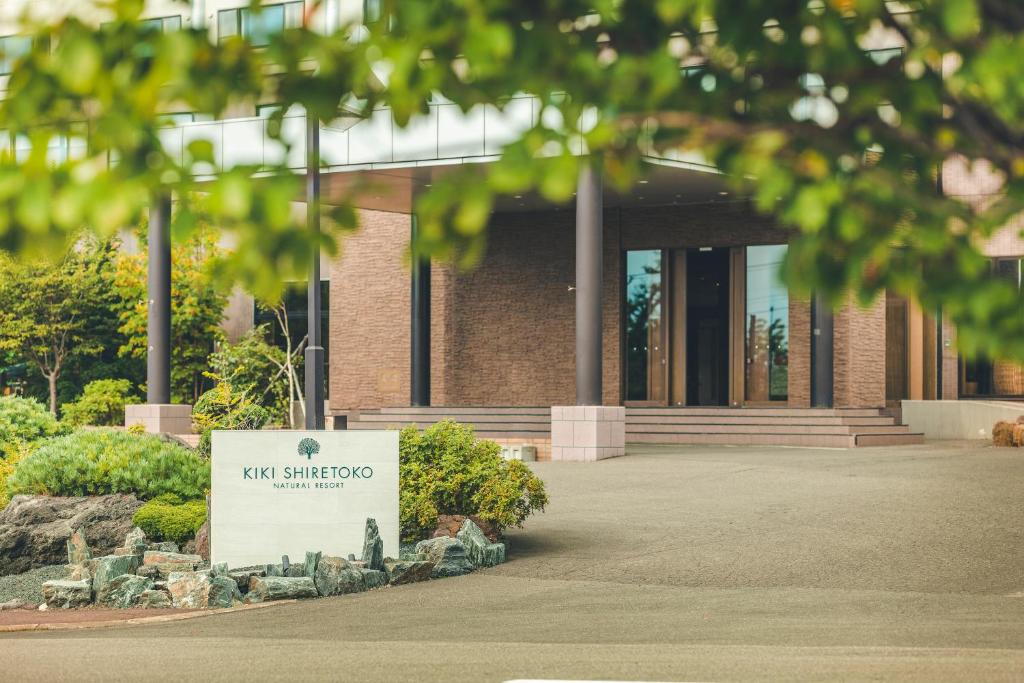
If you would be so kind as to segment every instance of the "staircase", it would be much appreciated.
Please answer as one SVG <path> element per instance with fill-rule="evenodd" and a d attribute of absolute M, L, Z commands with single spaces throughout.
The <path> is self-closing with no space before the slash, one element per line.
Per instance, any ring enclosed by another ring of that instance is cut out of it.
<path fill-rule="evenodd" d="M 923 444 L 923 435 L 915 433 L 878 409 L 823 409 L 696 407 L 631 407 L 626 410 L 626 443 L 833 447 L 840 448 Z M 505 443 L 526 443 L 541 444 L 550 440 L 550 407 L 389 407 L 349 415 L 348 429 L 374 429 L 399 428 L 411 425 L 423 428 L 446 418 L 473 425 L 479 436 Z"/>
<path fill-rule="evenodd" d="M 923 434 L 909 433 L 909 428 L 877 409 L 836 408 L 832 409 L 693 407 L 626 408 L 626 443 L 700 444 L 707 445 L 772 445 L 846 448 L 850 447 L 907 445 L 923 443 Z"/>

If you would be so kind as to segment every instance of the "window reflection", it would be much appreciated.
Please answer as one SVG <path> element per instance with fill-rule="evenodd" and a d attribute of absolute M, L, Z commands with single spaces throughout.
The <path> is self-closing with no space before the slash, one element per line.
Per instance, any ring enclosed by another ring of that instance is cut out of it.
<path fill-rule="evenodd" d="M 626 400 L 633 401 L 665 400 L 664 358 L 662 316 L 662 253 L 659 249 L 626 252 L 625 312 L 626 332 Z"/>
<path fill-rule="evenodd" d="M 786 245 L 747 246 L 746 255 L 745 389 L 746 401 L 785 401 L 788 397 L 788 290 L 781 280 L 779 274 L 787 249 Z"/>
<path fill-rule="evenodd" d="M 1004 360 L 992 360 L 982 356 L 971 358 L 961 358 L 960 369 L 960 392 L 963 397 L 1017 397 L 1024 396 L 1024 368 L 1019 364 Z M 1024 260 L 1017 258 L 996 259 L 992 263 L 993 276 L 1011 282 L 1020 292 L 1022 287 L 1022 264 Z"/>

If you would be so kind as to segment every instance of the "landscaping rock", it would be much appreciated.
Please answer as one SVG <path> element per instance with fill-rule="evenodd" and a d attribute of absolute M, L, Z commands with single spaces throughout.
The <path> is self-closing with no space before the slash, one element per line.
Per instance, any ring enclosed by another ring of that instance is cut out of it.
<path fill-rule="evenodd" d="M 93 555 L 106 555 L 118 547 L 132 527 L 132 517 L 142 503 L 130 494 L 115 494 L 103 496 L 75 497 L 62 497 L 23 495 L 14 496 L 6 508 L 0 511 L 0 576 L 21 573 L 34 568 L 66 563 L 68 557 L 68 540 L 74 531 L 83 530 Z"/>
<path fill-rule="evenodd" d="M 142 565 L 136 569 L 136 575 L 144 577 L 154 581 L 164 578 L 161 574 L 159 567 L 154 565 Z"/>
<path fill-rule="evenodd" d="M 92 557 L 91 551 L 88 545 L 83 528 L 79 528 L 71 534 L 66 543 L 67 550 L 68 564 L 73 566 L 86 564 Z"/>
<path fill-rule="evenodd" d="M 166 565 L 183 564 L 190 565 L 193 569 L 204 560 L 198 555 L 156 550 L 148 550 L 144 553 L 143 562 L 144 565 Z"/>
<path fill-rule="evenodd" d="M 9 600 L 9 601 L 0 603 L 0 611 L 19 610 L 34 610 L 38 608 L 38 604 L 20 599 Z"/>
<path fill-rule="evenodd" d="M 303 574 L 311 578 L 315 577 L 316 568 L 323 555 L 320 551 L 315 552 L 311 551 L 307 551 L 305 554 L 305 558 Z"/>
<path fill-rule="evenodd" d="M 419 559 L 435 563 L 430 578 L 440 578 L 464 575 L 473 571 L 475 567 L 467 557 L 465 548 L 459 540 L 445 536 L 417 542 L 416 548 Z"/>
<path fill-rule="evenodd" d="M 163 542 L 157 542 L 151 543 L 147 546 L 147 550 L 166 553 L 180 553 L 179 547 L 176 542 L 165 541 Z"/>
<path fill-rule="evenodd" d="M 194 541 L 194 552 L 207 560 L 210 558 L 209 531 L 209 522 L 207 519 L 197 532 Z"/>
<path fill-rule="evenodd" d="M 140 593 L 136 598 L 136 605 L 143 608 L 168 608 L 172 607 L 172 602 L 170 596 L 165 590 L 155 589 L 146 590 Z"/>
<path fill-rule="evenodd" d="M 284 572 L 284 576 L 289 577 L 297 577 L 306 576 L 304 563 L 302 564 L 293 564 L 288 567 L 287 571 Z"/>
<path fill-rule="evenodd" d="M 148 542 L 144 531 L 138 527 L 134 527 L 127 535 L 122 546 L 114 550 L 112 554 L 119 555 L 134 555 L 138 557 L 141 562 L 147 547 Z"/>
<path fill-rule="evenodd" d="M 265 565 L 264 576 L 269 577 L 284 577 L 282 565 L 271 564 Z"/>
<path fill-rule="evenodd" d="M 313 579 L 306 577 L 269 577 L 252 577 L 248 593 L 245 598 L 245 603 L 254 603 L 277 600 L 313 598 L 317 597 L 318 591 Z"/>
<path fill-rule="evenodd" d="M 241 602 L 243 597 L 234 579 L 226 576 L 214 576 L 210 581 L 207 604 L 208 608 L 223 608 L 230 607 L 236 602 Z"/>
<path fill-rule="evenodd" d="M 383 544 L 376 521 L 372 518 L 367 518 L 365 527 L 362 560 L 368 569 L 375 570 L 383 570 Z"/>
<path fill-rule="evenodd" d="M 501 535 L 496 525 L 492 522 L 482 519 L 476 515 L 439 515 L 436 528 L 431 537 L 449 536 L 455 538 L 467 519 L 473 521 L 481 530 L 490 542 L 499 542 L 501 539 Z"/>
<path fill-rule="evenodd" d="M 81 565 L 75 565 L 70 567 L 70 574 L 66 578 L 76 581 L 85 580 L 92 582 L 93 578 L 93 574 L 92 567 L 94 567 L 94 563 L 91 559 L 87 564 Z"/>
<path fill-rule="evenodd" d="M 94 593 L 100 594 L 113 579 L 126 574 L 135 574 L 138 567 L 138 561 L 135 555 L 110 555 L 102 557 L 94 558 L 92 566 L 93 577 L 92 584 Z"/>
<path fill-rule="evenodd" d="M 234 570 L 229 572 L 228 576 L 236 582 L 238 588 L 243 594 L 247 592 L 249 588 L 251 578 L 254 576 L 261 577 L 266 575 L 263 569 L 246 569 L 244 570 Z"/>
<path fill-rule="evenodd" d="M 210 578 L 206 572 L 173 572 L 168 576 L 167 587 L 174 608 L 207 608 L 210 586 Z"/>
<path fill-rule="evenodd" d="M 228 564 L 225 562 L 213 564 L 210 568 L 211 577 L 224 576 L 228 576 Z"/>
<path fill-rule="evenodd" d="M 42 592 L 45 605 L 49 608 L 58 608 L 65 609 L 85 606 L 91 604 L 92 592 L 92 585 L 87 581 L 54 580 L 45 582 L 42 586 Z"/>
<path fill-rule="evenodd" d="M 388 576 L 383 570 L 364 569 L 360 569 L 362 576 L 363 584 L 367 590 L 381 587 L 388 584 Z"/>
<path fill-rule="evenodd" d="M 328 596 L 360 592 L 366 589 L 361 571 L 353 566 L 346 560 L 340 557 L 326 556 L 321 558 L 317 568 L 314 580 L 317 592 L 322 596 Z"/>
<path fill-rule="evenodd" d="M 506 553 L 504 543 L 491 543 L 479 527 L 470 519 L 466 519 L 456 538 L 461 541 L 466 550 L 467 557 L 477 567 L 486 567 L 495 566 L 504 562 Z"/>
<path fill-rule="evenodd" d="M 134 605 L 139 595 L 143 592 L 153 588 L 153 582 L 147 578 L 131 574 L 124 574 L 114 578 L 106 584 L 101 591 L 97 592 L 96 602 L 110 607 L 125 609 Z"/>
<path fill-rule="evenodd" d="M 435 563 L 428 561 L 388 560 L 384 564 L 389 583 L 393 585 L 399 585 L 422 581 L 430 579 Z"/>

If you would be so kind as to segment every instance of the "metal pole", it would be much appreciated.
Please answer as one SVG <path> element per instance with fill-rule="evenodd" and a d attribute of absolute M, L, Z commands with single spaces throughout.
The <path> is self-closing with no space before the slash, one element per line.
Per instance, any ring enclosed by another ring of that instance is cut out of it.
<path fill-rule="evenodd" d="M 412 406 L 430 406 L 430 337 L 431 315 L 431 266 L 429 258 L 422 258 L 414 256 L 412 262 L 411 293 L 411 364 L 410 401 Z M 414 243 L 418 232 L 417 218 L 414 213 L 411 218 L 411 237 Z"/>
<path fill-rule="evenodd" d="M 305 368 L 305 428 L 311 430 L 323 430 L 325 425 L 324 408 L 324 350 L 322 346 L 321 325 L 320 251 L 317 245 L 313 252 L 308 283 L 308 344 L 304 352 Z M 318 239 L 320 231 L 319 121 L 307 112 L 306 117 L 307 128 L 306 133 L 307 158 L 306 181 L 307 225 L 311 239 Z"/>
<path fill-rule="evenodd" d="M 576 400 L 578 405 L 602 405 L 602 309 L 601 305 L 603 233 L 602 213 L 603 203 L 602 178 L 594 160 L 584 158 L 579 176 L 576 203 Z"/>
<path fill-rule="evenodd" d="M 154 197 L 150 207 L 148 234 L 148 307 L 147 330 L 148 337 L 147 360 L 147 404 L 170 404 L 171 272 L 170 220 L 171 212 L 171 198 L 164 193 Z"/>

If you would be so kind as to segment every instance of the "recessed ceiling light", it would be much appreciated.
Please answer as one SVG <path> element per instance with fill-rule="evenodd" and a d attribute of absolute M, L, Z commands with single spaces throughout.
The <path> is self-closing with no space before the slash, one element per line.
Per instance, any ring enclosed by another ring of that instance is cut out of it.
<path fill-rule="evenodd" d="M 726 191 L 720 191 L 717 193 L 721 196 L 727 196 L 729 193 Z"/>
<path fill-rule="evenodd" d="M 637 182 L 640 184 L 648 184 L 649 182 L 649 181 L 645 179 L 642 179 Z"/>
<path fill-rule="evenodd" d="M 432 183 L 427 183 L 423 186 L 428 188 L 432 187 Z"/>

